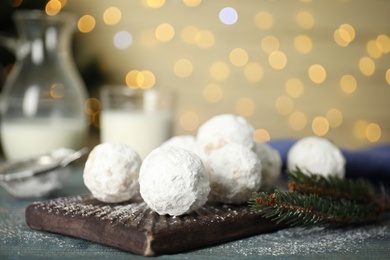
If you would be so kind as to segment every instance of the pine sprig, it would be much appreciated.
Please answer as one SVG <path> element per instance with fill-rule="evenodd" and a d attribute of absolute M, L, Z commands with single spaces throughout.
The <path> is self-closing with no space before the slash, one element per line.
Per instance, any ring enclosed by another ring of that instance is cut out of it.
<path fill-rule="evenodd" d="M 328 197 L 335 199 L 344 199 L 353 200 L 358 202 L 365 203 L 378 199 L 378 196 L 372 184 L 366 180 L 362 179 L 353 180 L 351 179 L 346 179 L 335 176 L 331 176 L 325 177 L 321 175 L 312 173 L 304 174 L 298 167 L 297 169 L 288 173 L 289 180 L 288 187 L 289 191 L 296 191 L 296 192 L 308 194 L 308 193 L 317 194 L 321 196 Z"/>
<path fill-rule="evenodd" d="M 315 174 L 310 174 L 306 175 L 298 168 L 294 171 L 288 173 L 289 181 L 289 191 L 283 191 L 277 188 L 274 193 L 260 192 L 255 192 L 248 202 L 253 211 L 264 211 L 264 217 L 269 218 L 278 223 L 284 223 L 292 226 L 313 227 L 311 226 L 338 227 L 348 225 L 360 225 L 374 221 L 387 209 L 389 204 L 384 192 L 378 195 L 371 183 L 363 179 L 358 180 L 344 179 L 336 177 L 325 177 Z"/>
<path fill-rule="evenodd" d="M 295 192 L 285 192 L 278 189 L 272 195 L 265 192 L 254 193 L 249 203 L 254 211 L 264 210 L 264 217 L 270 218 L 277 223 L 283 222 L 292 226 L 312 227 L 313 226 L 336 227 L 347 225 L 356 225 L 371 222 L 377 218 L 381 209 L 377 204 L 373 203 L 365 205 L 342 199 L 336 201 L 330 198 L 322 197 L 316 194 L 302 194 Z"/>

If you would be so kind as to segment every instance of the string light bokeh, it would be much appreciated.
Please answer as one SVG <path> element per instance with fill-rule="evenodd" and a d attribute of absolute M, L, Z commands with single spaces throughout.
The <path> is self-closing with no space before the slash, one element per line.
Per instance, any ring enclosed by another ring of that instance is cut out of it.
<path fill-rule="evenodd" d="M 107 1 L 80 0 L 76 1 L 52 0 L 47 2 L 46 11 L 51 16 L 63 10 L 75 12 L 79 15 L 77 39 L 79 57 L 75 60 L 81 62 L 97 57 L 101 69 L 108 82 L 127 85 L 132 88 L 164 88 L 178 92 L 175 134 L 195 134 L 199 125 L 212 116 L 223 113 L 234 113 L 244 117 L 255 126 L 255 140 L 260 141 L 282 138 L 297 138 L 313 135 L 329 138 L 338 145 L 348 148 L 357 148 L 377 143 L 390 141 L 390 17 L 388 13 L 390 2 L 377 0 L 369 1 L 335 0 L 324 1 L 306 0 L 270 0 L 266 1 L 250 0 L 242 1 L 224 0 L 189 0 L 167 1 L 163 0 Z M 91 115 L 91 123 L 98 127 L 99 97 L 92 97 L 86 103 L 86 112 Z"/>

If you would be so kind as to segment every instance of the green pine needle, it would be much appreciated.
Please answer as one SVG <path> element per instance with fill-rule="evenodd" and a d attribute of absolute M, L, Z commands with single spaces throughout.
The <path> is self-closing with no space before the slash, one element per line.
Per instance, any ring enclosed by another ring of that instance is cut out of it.
<path fill-rule="evenodd" d="M 306 175 L 298 168 L 294 171 L 288 173 L 289 181 L 289 191 L 283 191 L 277 188 L 273 194 L 265 192 L 255 192 L 248 202 L 253 211 L 264 211 L 264 217 L 269 218 L 278 223 L 284 223 L 293 226 L 311 227 L 315 226 L 330 227 L 338 227 L 348 225 L 359 225 L 375 221 L 384 211 L 388 205 L 388 201 L 383 192 L 380 195 L 376 194 L 374 187 L 367 180 L 358 180 L 344 179 L 336 177 L 325 177 L 315 174 L 310 174 Z"/>

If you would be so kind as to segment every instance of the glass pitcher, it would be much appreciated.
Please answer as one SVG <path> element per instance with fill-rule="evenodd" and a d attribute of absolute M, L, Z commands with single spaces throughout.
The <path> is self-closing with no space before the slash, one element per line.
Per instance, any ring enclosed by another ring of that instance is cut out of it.
<path fill-rule="evenodd" d="M 87 98 L 87 93 L 70 53 L 71 36 L 77 22 L 73 15 L 65 13 L 60 13 L 54 16 L 49 16 L 43 11 L 17 11 L 14 16 L 19 36 L 15 50 L 16 62 L 4 85 L 0 106 L 1 118 L 0 130 L 4 155 L 9 160 L 19 159 L 47 153 L 56 148 L 65 148 L 78 149 L 86 145 L 88 130 L 88 118 L 84 110 L 84 103 Z"/>

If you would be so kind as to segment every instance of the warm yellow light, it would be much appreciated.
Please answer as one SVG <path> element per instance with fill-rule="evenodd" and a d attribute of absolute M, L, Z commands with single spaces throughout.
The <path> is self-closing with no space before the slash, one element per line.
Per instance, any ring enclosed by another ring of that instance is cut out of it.
<path fill-rule="evenodd" d="M 271 28 L 273 24 L 273 18 L 272 14 L 266 11 L 260 11 L 255 15 L 254 20 L 255 25 L 261 29 L 266 30 Z"/>
<path fill-rule="evenodd" d="M 143 89 L 148 89 L 152 88 L 155 84 L 156 78 L 155 80 L 155 76 L 151 71 L 147 70 L 142 70 L 144 71 L 139 72 L 137 76 L 137 82 L 139 87 Z"/>
<path fill-rule="evenodd" d="M 367 42 L 366 48 L 367 52 L 372 58 L 376 58 L 377 59 L 381 57 L 382 55 L 382 51 L 380 47 L 380 46 L 376 40 L 371 40 Z"/>
<path fill-rule="evenodd" d="M 147 7 L 154 8 L 160 8 L 165 4 L 165 0 L 144 0 L 143 2 Z"/>
<path fill-rule="evenodd" d="M 349 24 L 342 24 L 339 28 L 347 32 L 347 35 L 344 35 L 344 33 L 342 33 L 343 40 L 347 41 L 348 42 L 352 42 L 355 38 L 355 30 L 353 26 Z"/>
<path fill-rule="evenodd" d="M 131 88 L 138 88 L 139 86 L 137 81 L 138 77 L 138 74 L 141 72 L 138 70 L 130 70 L 126 75 L 125 82 L 126 80 L 126 85 Z"/>
<path fill-rule="evenodd" d="M 246 65 L 248 61 L 248 54 L 245 49 L 239 48 L 235 48 L 230 52 L 229 57 L 230 62 L 235 66 L 240 67 L 242 67 Z"/>
<path fill-rule="evenodd" d="M 250 98 L 245 97 L 237 100 L 235 104 L 235 110 L 237 114 L 242 116 L 244 117 L 248 117 L 254 114 L 255 109 L 255 105 L 254 101 Z"/>
<path fill-rule="evenodd" d="M 319 136 L 323 136 L 327 134 L 329 130 L 329 123 L 327 119 L 325 117 L 321 116 L 318 116 L 314 118 L 312 122 L 312 129 L 315 135 Z"/>
<path fill-rule="evenodd" d="M 347 31 L 339 28 L 340 29 L 335 30 L 334 35 L 334 39 L 336 43 L 340 46 L 344 47 L 349 45 L 350 41 L 349 40 L 349 35 Z"/>
<path fill-rule="evenodd" d="M 294 46 L 298 52 L 305 54 L 310 53 L 312 49 L 313 43 L 312 45 L 312 41 L 310 37 L 306 35 L 300 35 L 294 38 Z"/>
<path fill-rule="evenodd" d="M 46 4 L 45 9 L 46 14 L 52 16 L 58 14 L 60 11 L 62 7 L 62 5 L 60 1 L 56 0 L 51 0 Z"/>
<path fill-rule="evenodd" d="M 195 7 L 200 5 L 202 1 L 203 0 L 183 0 L 183 2 L 186 6 L 191 7 Z"/>
<path fill-rule="evenodd" d="M 343 116 L 341 112 L 337 109 L 331 109 L 327 111 L 326 116 L 327 119 L 331 128 L 336 128 L 340 126 L 341 125 L 343 120 Z"/>
<path fill-rule="evenodd" d="M 353 132 L 356 138 L 361 139 L 365 139 L 366 137 L 366 129 L 369 123 L 365 120 L 362 119 L 355 122 L 353 128 Z"/>
<path fill-rule="evenodd" d="M 287 80 L 285 84 L 285 90 L 289 96 L 296 98 L 302 95 L 302 94 L 304 90 L 304 86 L 301 80 L 297 78 L 292 78 L 288 80 Z"/>
<path fill-rule="evenodd" d="M 179 77 L 184 78 L 188 77 L 192 74 L 193 70 L 193 66 L 191 62 L 189 60 L 185 59 L 180 59 L 176 61 L 174 65 L 174 73 Z"/>
<path fill-rule="evenodd" d="M 103 14 L 103 21 L 108 25 L 112 25 L 117 24 L 120 20 L 122 15 L 120 10 L 116 7 L 110 7 L 106 9 Z"/>
<path fill-rule="evenodd" d="M 390 38 L 386 35 L 382 35 L 384 34 L 380 35 L 379 35 L 376 40 L 380 50 L 384 53 L 389 53 L 390 51 Z"/>
<path fill-rule="evenodd" d="M 258 63 L 253 62 L 251 63 L 250 63 L 244 67 L 244 75 L 247 80 L 251 82 L 257 82 L 261 80 L 263 76 L 264 71 L 262 66 Z"/>
<path fill-rule="evenodd" d="M 359 64 L 359 68 L 362 74 L 364 74 L 366 76 L 371 76 L 375 71 L 375 64 L 373 60 L 371 58 L 367 57 L 364 57 L 360 59 Z"/>
<path fill-rule="evenodd" d="M 219 61 L 217 61 L 211 65 L 209 69 L 209 73 L 211 77 L 212 78 L 219 81 L 223 81 L 223 80 L 227 79 L 230 73 L 230 70 L 226 63 Z"/>
<path fill-rule="evenodd" d="M 389 86 L 390 84 L 390 69 L 387 69 L 385 76 L 386 81 Z"/>
<path fill-rule="evenodd" d="M 281 96 L 277 98 L 275 102 L 275 107 L 278 113 L 279 113 L 282 115 L 288 115 L 293 111 L 294 105 L 293 101 L 289 97 L 285 96 Z"/>
<path fill-rule="evenodd" d="M 323 83 L 325 81 L 326 77 L 326 71 L 322 65 L 318 64 L 314 64 L 310 66 L 308 72 L 310 78 L 314 83 L 319 84 Z"/>
<path fill-rule="evenodd" d="M 80 18 L 78 21 L 78 28 L 80 32 L 85 33 L 91 32 L 94 29 L 96 22 L 94 17 L 90 15 L 85 15 L 81 17 Z"/>
<path fill-rule="evenodd" d="M 205 99 L 206 100 L 211 103 L 215 103 L 219 102 L 222 98 L 223 94 L 222 88 L 219 85 L 215 84 L 210 84 L 206 86 L 203 91 L 203 95 Z"/>
<path fill-rule="evenodd" d="M 280 44 L 278 38 L 274 36 L 270 35 L 264 37 L 261 42 L 261 46 L 264 51 L 269 54 L 275 51 L 278 51 L 279 49 Z"/>
<path fill-rule="evenodd" d="M 84 111 L 89 115 L 95 115 L 100 112 L 101 108 L 101 104 L 99 100 L 95 98 L 89 98 L 85 101 L 84 106 Z"/>
<path fill-rule="evenodd" d="M 357 82 L 354 76 L 350 75 L 345 75 L 341 78 L 340 82 L 341 90 L 348 94 L 350 94 L 356 91 L 357 86 Z"/>
<path fill-rule="evenodd" d="M 302 130 L 306 127 L 307 121 L 306 115 L 303 113 L 299 111 L 295 111 L 291 113 L 288 120 L 289 125 L 293 130 L 298 131 Z"/>
<path fill-rule="evenodd" d="M 62 99 L 64 97 L 65 93 L 63 84 L 53 84 L 50 89 L 50 94 L 53 99 Z"/>
<path fill-rule="evenodd" d="M 304 29 L 311 29 L 314 25 L 314 19 L 313 15 L 309 12 L 305 11 L 303 11 L 297 14 L 296 20 L 299 26 Z"/>
<path fill-rule="evenodd" d="M 10 4 L 10 7 L 15 8 L 20 6 L 23 2 L 23 0 L 12 0 Z"/>
<path fill-rule="evenodd" d="M 188 112 L 183 113 L 180 118 L 180 124 L 181 128 L 187 131 L 192 131 L 196 130 L 199 126 L 199 116 L 195 113 L 191 111 L 186 111 Z"/>
<path fill-rule="evenodd" d="M 270 135 L 268 131 L 264 129 L 256 129 L 254 132 L 254 141 L 257 142 L 267 142 L 271 140 Z"/>
<path fill-rule="evenodd" d="M 175 34 L 174 28 L 169 24 L 167 23 L 162 23 L 164 24 L 160 24 L 156 29 L 155 36 L 156 34 L 156 39 L 162 42 L 168 42 L 173 39 L 173 38 Z"/>
<path fill-rule="evenodd" d="M 286 66 L 287 62 L 287 58 L 285 54 L 283 52 L 279 51 L 273 51 L 269 56 L 269 62 L 270 66 L 274 68 L 275 69 L 280 70 L 284 68 Z"/>
<path fill-rule="evenodd" d="M 205 30 L 201 30 L 196 33 L 195 40 L 196 44 L 201 48 L 206 49 L 210 48 L 214 45 L 215 39 L 214 40 L 214 35 L 211 31 Z"/>
<path fill-rule="evenodd" d="M 196 37 L 199 31 L 199 30 L 196 26 L 188 25 L 190 26 L 186 26 L 182 31 L 181 36 L 182 41 L 188 44 L 195 44 L 196 42 Z"/>
<path fill-rule="evenodd" d="M 379 125 L 374 123 L 369 123 L 366 128 L 365 133 L 367 140 L 373 143 L 378 141 L 380 139 L 381 135 L 381 129 Z"/>

